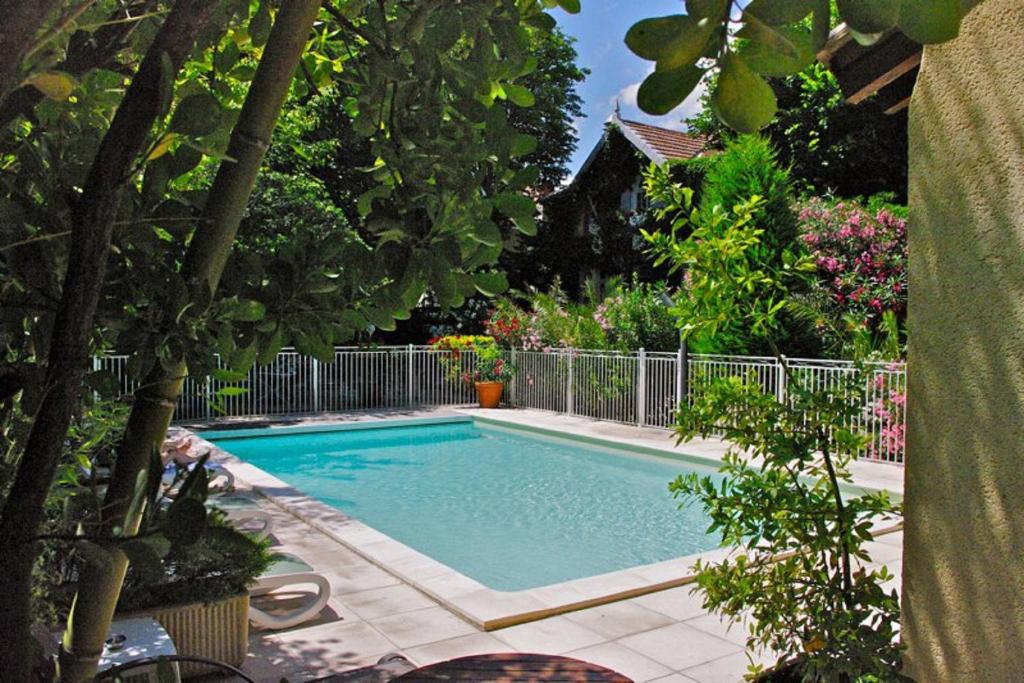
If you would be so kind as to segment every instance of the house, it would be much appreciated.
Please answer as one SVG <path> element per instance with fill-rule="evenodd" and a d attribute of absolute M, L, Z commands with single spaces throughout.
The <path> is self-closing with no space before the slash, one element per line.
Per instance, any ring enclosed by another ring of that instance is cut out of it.
<path fill-rule="evenodd" d="M 616 275 L 629 276 L 636 272 L 642 279 L 656 279 L 656 275 L 644 255 L 639 229 L 649 224 L 648 203 L 644 193 L 641 171 L 652 162 L 660 164 L 694 159 L 705 154 L 707 143 L 704 137 L 622 118 L 617 108 L 607 121 L 605 133 L 588 156 L 577 174 L 568 185 L 544 199 L 541 232 L 534 244 L 530 257 L 534 265 L 533 281 L 548 284 L 558 279 L 570 295 L 578 297 L 588 279 L 605 280 Z"/>

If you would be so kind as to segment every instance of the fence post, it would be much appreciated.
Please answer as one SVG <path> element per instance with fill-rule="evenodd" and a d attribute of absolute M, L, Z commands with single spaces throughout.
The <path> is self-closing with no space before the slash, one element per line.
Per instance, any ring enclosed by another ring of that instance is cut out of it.
<path fill-rule="evenodd" d="M 640 348 L 637 357 L 637 423 L 640 427 L 644 426 L 646 419 L 646 353 L 644 348 Z"/>
<path fill-rule="evenodd" d="M 780 362 L 777 361 L 776 370 L 776 396 L 779 403 L 784 404 L 787 399 L 787 390 L 786 357 L 780 354 Z"/>
<path fill-rule="evenodd" d="M 415 404 L 414 381 L 414 349 L 413 344 L 409 343 L 407 347 L 407 405 L 412 408 Z"/>
<path fill-rule="evenodd" d="M 322 404 L 320 393 L 320 363 L 315 357 L 311 359 L 312 384 L 313 402 L 313 412 L 319 412 Z"/>
<path fill-rule="evenodd" d="M 677 408 L 683 405 L 687 398 L 684 393 L 684 377 L 686 360 L 682 346 L 677 350 L 676 359 L 675 392 Z"/>
<path fill-rule="evenodd" d="M 574 360 L 575 354 L 573 348 L 569 347 L 567 350 L 568 356 L 567 387 L 566 412 L 570 416 L 574 414 L 575 410 L 574 379 Z"/>
<path fill-rule="evenodd" d="M 509 386 L 509 395 L 508 399 L 511 405 L 515 407 L 519 406 L 518 395 L 518 377 L 519 369 L 517 363 L 517 353 L 515 348 L 510 348 L 509 353 L 509 362 L 514 371 Z"/>

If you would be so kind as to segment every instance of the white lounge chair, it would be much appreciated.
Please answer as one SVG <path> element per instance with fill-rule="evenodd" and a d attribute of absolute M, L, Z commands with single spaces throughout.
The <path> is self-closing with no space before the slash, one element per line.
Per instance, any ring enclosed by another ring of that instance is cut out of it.
<path fill-rule="evenodd" d="M 316 594 L 303 605 L 276 615 L 250 604 L 249 619 L 262 629 L 277 630 L 292 627 L 315 618 L 328 602 L 331 592 L 330 584 L 325 577 L 314 571 L 312 567 L 296 556 L 281 553 L 277 560 L 259 578 L 250 591 L 252 597 L 264 596 L 280 588 L 291 588 L 304 585 L 314 585 L 317 590 Z"/>
<path fill-rule="evenodd" d="M 227 519 L 235 529 L 252 535 L 259 539 L 264 539 L 270 534 L 273 526 L 273 517 L 250 497 L 236 494 L 225 494 L 212 499 L 209 504 L 221 510 Z"/>

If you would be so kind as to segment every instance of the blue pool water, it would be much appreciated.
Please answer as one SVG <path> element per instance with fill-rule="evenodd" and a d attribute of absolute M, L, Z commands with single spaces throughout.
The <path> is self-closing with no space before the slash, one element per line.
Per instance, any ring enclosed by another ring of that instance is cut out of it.
<path fill-rule="evenodd" d="M 230 437 L 221 432 L 209 438 L 218 446 L 285 481 L 300 490 L 493 589 L 507 591 L 525 589 L 671 559 L 714 548 L 720 539 L 707 534 L 708 521 L 697 504 L 678 508 L 666 485 L 680 473 L 696 466 L 678 461 L 466 422 L 397 427 Z"/>

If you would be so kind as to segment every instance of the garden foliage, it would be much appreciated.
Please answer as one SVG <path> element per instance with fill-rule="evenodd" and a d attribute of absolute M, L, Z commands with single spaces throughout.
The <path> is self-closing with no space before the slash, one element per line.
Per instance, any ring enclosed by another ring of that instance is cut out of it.
<path fill-rule="evenodd" d="M 817 268 L 816 285 L 812 299 L 823 317 L 820 333 L 834 345 L 848 339 L 860 328 L 876 337 L 886 332 L 885 313 L 893 317 L 891 324 L 902 330 L 906 318 L 907 296 L 907 228 L 905 218 L 897 215 L 892 207 L 880 207 L 873 211 L 854 201 L 829 202 L 821 199 L 812 199 L 801 206 L 799 214 L 801 237 Z"/>
<path fill-rule="evenodd" d="M 848 427 L 867 402 L 868 373 L 856 372 L 840 385 L 812 390 L 787 368 L 788 401 L 780 404 L 771 385 L 761 383 L 756 376 L 722 378 L 680 406 L 676 431 L 680 441 L 719 434 L 730 443 L 721 484 L 696 474 L 679 477 L 669 488 L 687 504 L 700 504 L 712 520 L 711 530 L 723 534 L 723 544 L 736 548 L 724 561 L 698 563 L 698 590 L 704 594 L 704 606 L 734 622 L 750 617 L 749 650 L 778 652 L 778 667 L 803 681 L 851 681 L 866 677 L 892 681 L 898 674 L 899 656 L 896 634 L 899 612 L 896 590 L 882 587 L 891 578 L 885 569 L 866 569 L 873 528 L 895 514 L 896 507 L 885 493 L 849 495 L 843 486 L 851 481 L 849 464 L 866 445 L 866 437 Z M 691 189 L 669 186 L 657 168 L 650 173 L 649 186 L 662 183 L 662 212 L 672 221 L 668 232 L 646 233 L 654 259 L 685 273 L 685 287 L 674 309 L 687 336 L 701 338 L 741 334 L 762 338 L 785 368 L 776 344 L 792 292 L 802 290 L 818 268 L 806 253 L 784 247 L 775 258 L 763 258 L 770 236 L 758 220 L 765 200 L 755 195 L 728 208 L 720 205 L 693 207 Z"/>
<path fill-rule="evenodd" d="M 630 352 L 643 348 L 650 351 L 674 351 L 678 346 L 678 332 L 675 322 L 662 300 L 662 294 L 667 291 L 662 283 L 647 284 L 635 280 L 629 285 L 616 280 L 608 283 L 609 295 L 601 297 L 592 285 L 589 294 L 583 303 L 572 302 L 556 285 L 546 293 L 534 292 L 525 295 L 522 305 L 509 297 L 497 300 L 486 325 L 486 332 L 505 348 L 534 351 L 568 348 Z"/>

